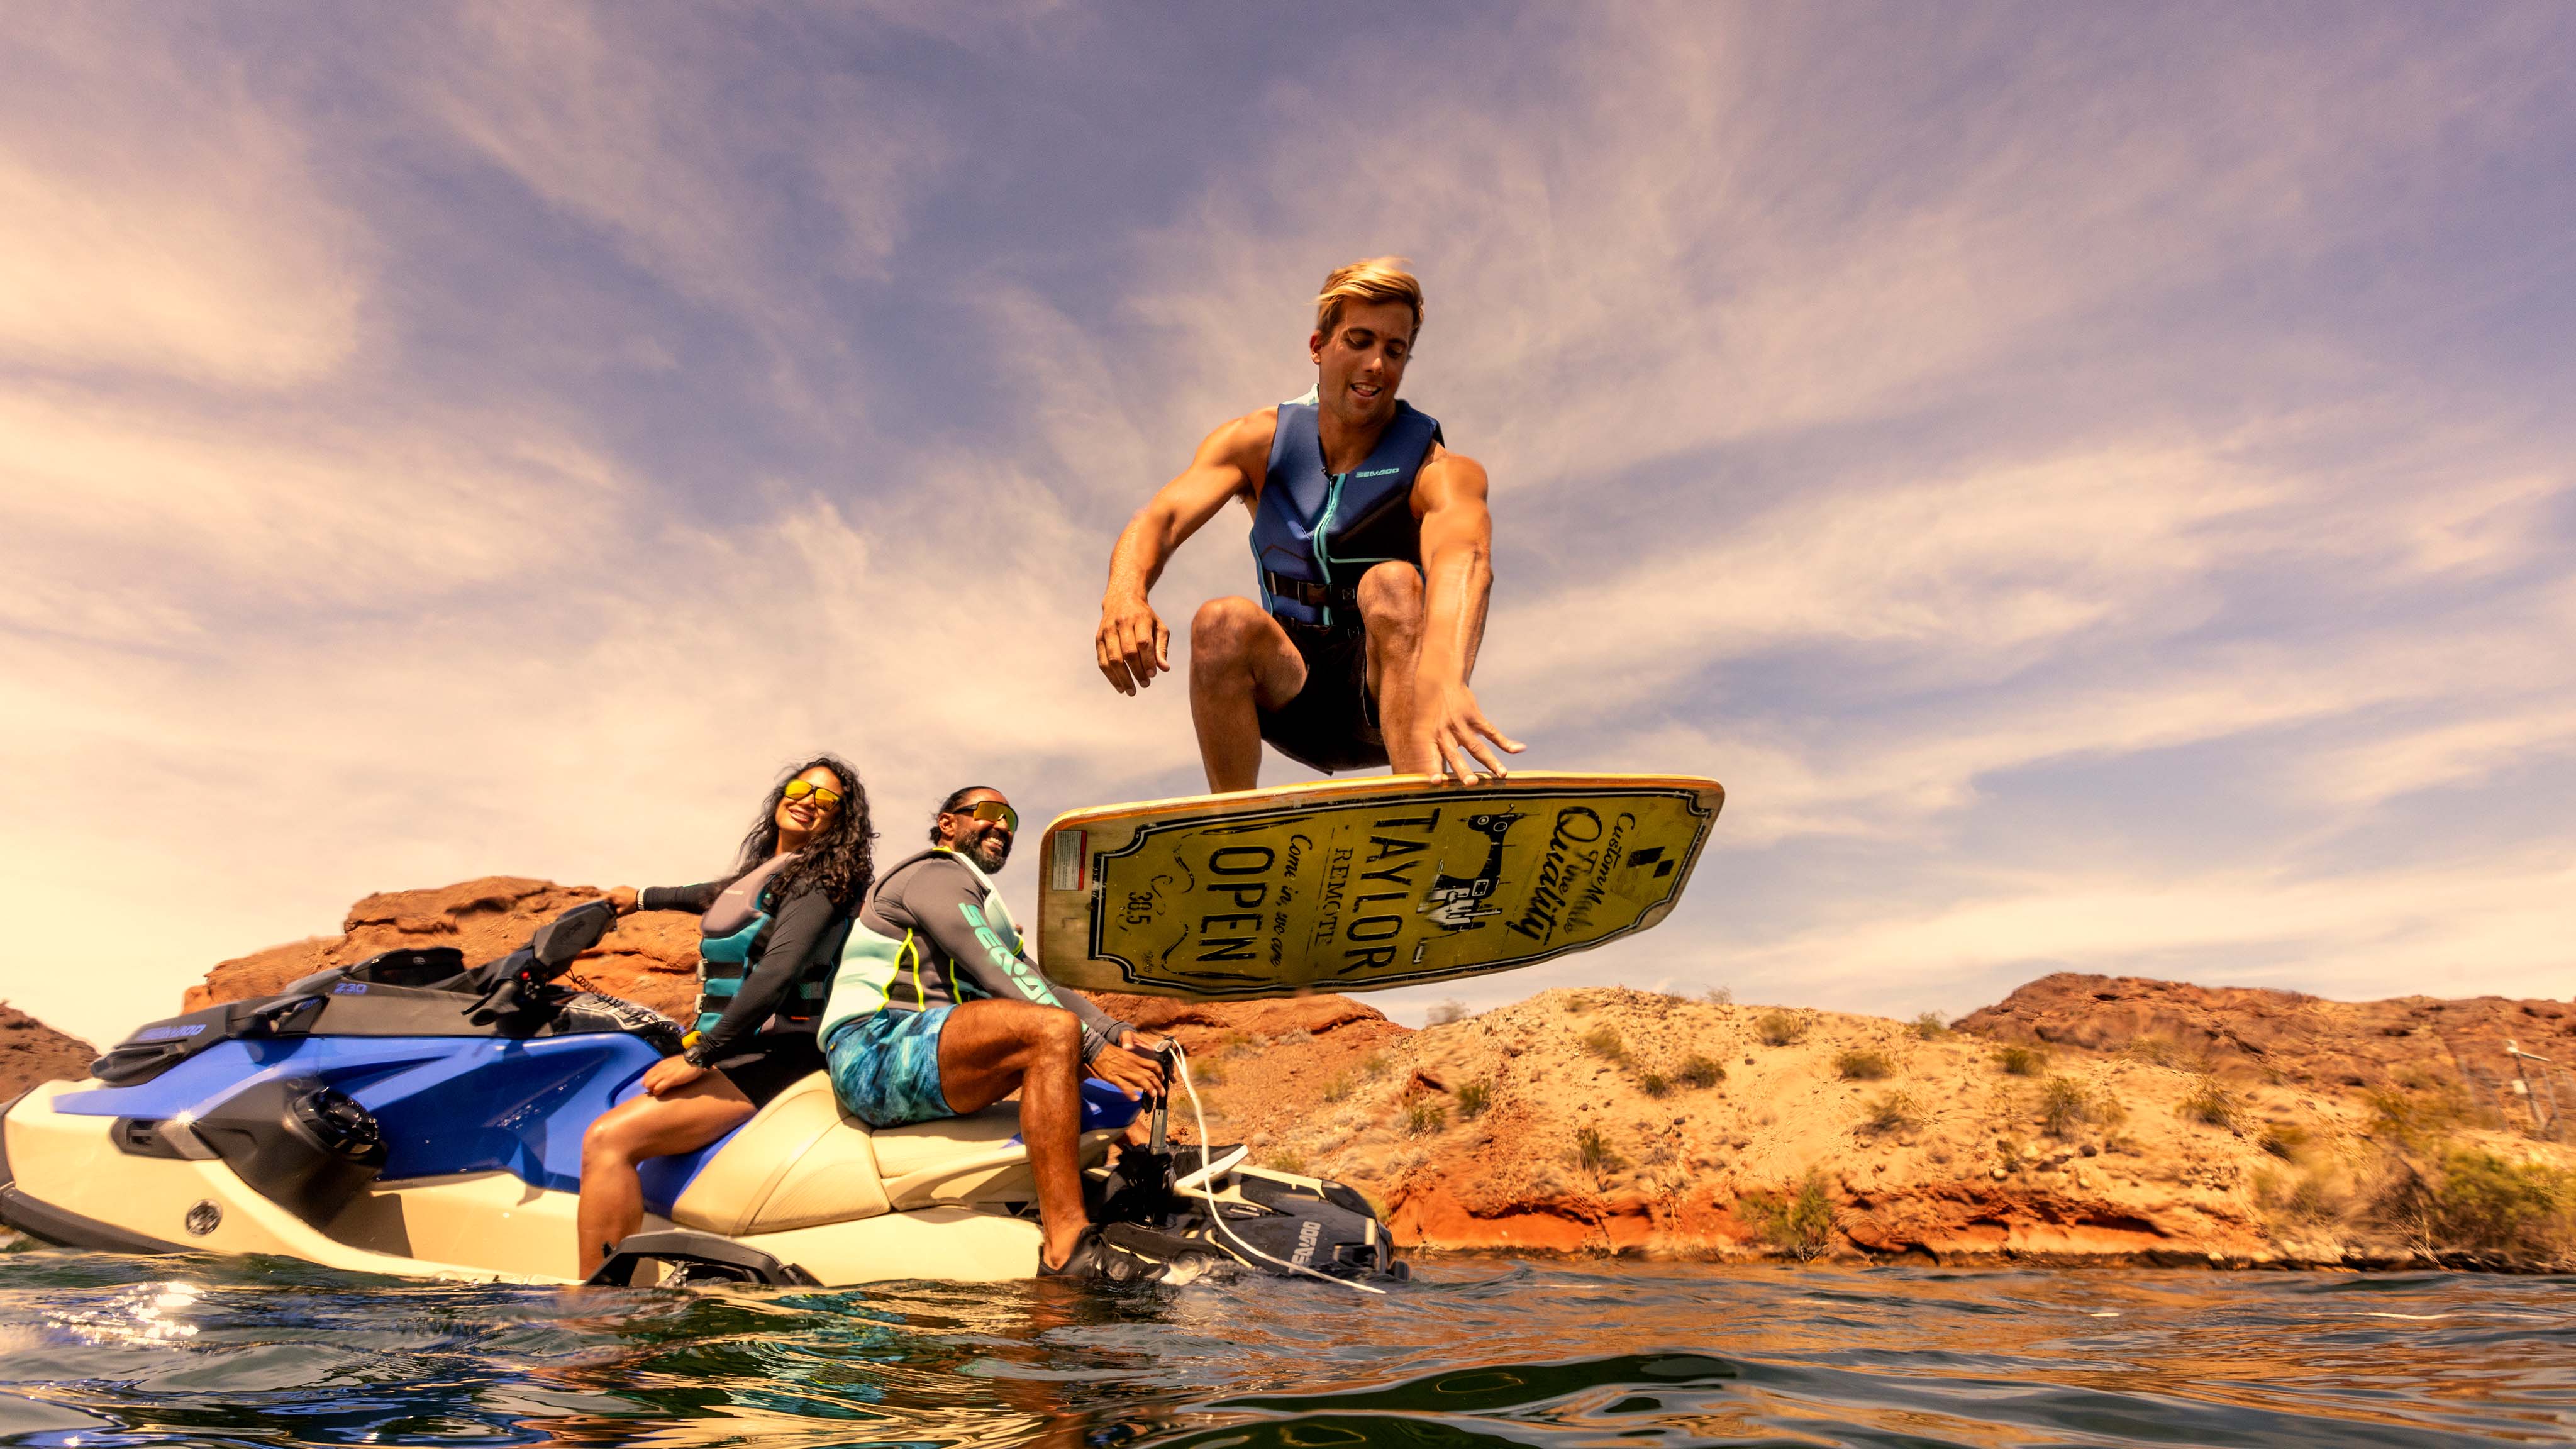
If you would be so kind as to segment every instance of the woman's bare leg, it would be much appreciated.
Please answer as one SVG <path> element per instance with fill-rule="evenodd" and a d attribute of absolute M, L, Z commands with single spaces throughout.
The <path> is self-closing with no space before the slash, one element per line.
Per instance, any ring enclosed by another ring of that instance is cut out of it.
<path fill-rule="evenodd" d="M 716 1140 L 754 1115 L 756 1108 L 720 1071 L 711 1073 L 662 1097 L 640 1096 L 612 1108 L 595 1121 L 584 1135 L 580 1197 L 577 1215 L 579 1237 L 578 1276 L 585 1278 L 596 1272 L 616 1243 L 640 1229 L 644 1210 L 638 1164 L 647 1158 L 691 1151 Z"/>

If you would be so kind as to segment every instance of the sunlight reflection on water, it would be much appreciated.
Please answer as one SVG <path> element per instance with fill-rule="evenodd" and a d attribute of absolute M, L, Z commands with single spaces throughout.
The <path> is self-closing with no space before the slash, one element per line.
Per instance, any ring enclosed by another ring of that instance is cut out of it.
<path fill-rule="evenodd" d="M 598 1293 L 364 1281 L 296 1264 L 150 1260 L 44 1251 L 0 1255 L 0 1438 L 25 1443 L 780 1443 L 1292 1445 L 1709 1442 L 2435 1445 L 2576 1438 L 2576 1296 L 2567 1280 L 2397 1275 L 1960 1271 L 1907 1268 L 1748 1269 L 1674 1264 L 1431 1259 L 1414 1286 L 1365 1304 L 1314 1286 L 1258 1281 L 1115 1297 L 1035 1284 L 998 1288 L 930 1284 L 805 1293 Z"/>

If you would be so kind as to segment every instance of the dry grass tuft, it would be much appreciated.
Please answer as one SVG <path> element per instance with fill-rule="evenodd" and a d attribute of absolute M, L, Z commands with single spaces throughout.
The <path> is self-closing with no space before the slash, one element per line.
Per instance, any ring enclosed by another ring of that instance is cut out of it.
<path fill-rule="evenodd" d="M 1994 1053 L 1994 1060 L 1999 1070 L 2009 1075 L 2024 1076 L 2039 1076 L 2048 1068 L 2050 1053 L 2043 1047 L 2015 1044 L 2005 1046 Z"/>
<path fill-rule="evenodd" d="M 1627 1061 L 1627 1051 L 1621 1034 L 1613 1027 L 1605 1023 L 1594 1028 L 1580 1039 L 1581 1046 L 1589 1053 L 1614 1063 L 1621 1063 Z"/>
<path fill-rule="evenodd" d="M 2177 1105 L 2178 1116 L 2206 1125 L 2234 1130 L 2244 1110 L 2241 1100 L 2214 1077 L 2204 1075 Z"/>
<path fill-rule="evenodd" d="M 2083 1125 L 2115 1126 L 2126 1119 L 2126 1110 L 2107 1094 L 2096 1094 L 2070 1078 L 2055 1075 L 2042 1086 L 2039 1108 L 2040 1125 L 2050 1136 L 2070 1140 Z"/>
<path fill-rule="evenodd" d="M 1607 1139 L 1599 1127 L 1587 1126 L 1576 1131 L 1576 1164 L 1599 1178 L 1623 1170 L 1629 1165 L 1626 1160 Z"/>
<path fill-rule="evenodd" d="M 1902 1091 L 1891 1091 L 1869 1105 L 1859 1124 L 1864 1131 L 1882 1133 L 1907 1130 L 1921 1125 L 1925 1118 L 1918 1104 L 1910 1095 Z"/>
<path fill-rule="evenodd" d="M 1838 1076 L 1846 1080 L 1867 1081 L 1884 1080 L 1893 1074 L 1893 1066 L 1885 1053 L 1868 1049 L 1850 1049 L 1842 1052 L 1836 1057 L 1834 1065 Z"/>
<path fill-rule="evenodd" d="M 1787 1012 L 1774 1010 L 1765 1014 L 1756 1021 L 1757 1035 L 1765 1044 L 1776 1047 L 1796 1044 L 1804 1040 L 1811 1028 L 1810 1022 L 1803 1017 Z"/>

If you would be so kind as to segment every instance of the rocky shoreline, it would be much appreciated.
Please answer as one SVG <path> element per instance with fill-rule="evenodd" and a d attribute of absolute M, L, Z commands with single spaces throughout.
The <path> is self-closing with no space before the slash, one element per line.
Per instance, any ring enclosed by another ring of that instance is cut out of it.
<path fill-rule="evenodd" d="M 1189 1047 L 1212 1136 L 1250 1143 L 1258 1160 L 1346 1179 L 1379 1203 L 1412 1249 L 1626 1253 L 1729 1259 L 1845 1257 L 1916 1262 L 2576 1269 L 2576 1158 L 2551 1111 L 2576 1108 L 2576 1083 L 2552 1064 L 2576 1062 L 2576 1009 L 2561 1002 L 2411 998 L 2369 1004 L 2129 978 L 2054 975 L 1952 1024 L 1752 1006 L 1611 988 L 1553 991 L 1471 1018 L 1409 1030 L 1358 1001 L 1331 995 L 1230 1007 L 1116 996 L 1107 1005 Z M 597 891 L 499 877 L 361 900 L 336 935 L 219 963 L 186 1006 L 272 992 L 297 976 L 400 946 L 456 945 L 472 960 L 502 955 L 543 919 Z M 666 914 L 631 917 L 575 970 L 584 984 L 678 1014 L 693 994 L 694 921 Z M 0 1014 L 0 1068 L 75 1074 L 87 1044 L 10 1055 L 14 1013 Z"/>

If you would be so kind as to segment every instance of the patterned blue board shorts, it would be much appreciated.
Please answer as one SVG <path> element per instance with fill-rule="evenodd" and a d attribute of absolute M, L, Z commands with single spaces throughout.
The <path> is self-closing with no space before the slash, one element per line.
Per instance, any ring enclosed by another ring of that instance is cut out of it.
<path fill-rule="evenodd" d="M 938 1062 L 939 1037 L 954 1004 L 942 1004 L 922 1011 L 882 1009 L 837 1028 L 826 1050 L 830 1078 L 841 1106 L 875 1128 L 889 1128 L 956 1116 L 944 1096 Z"/>

